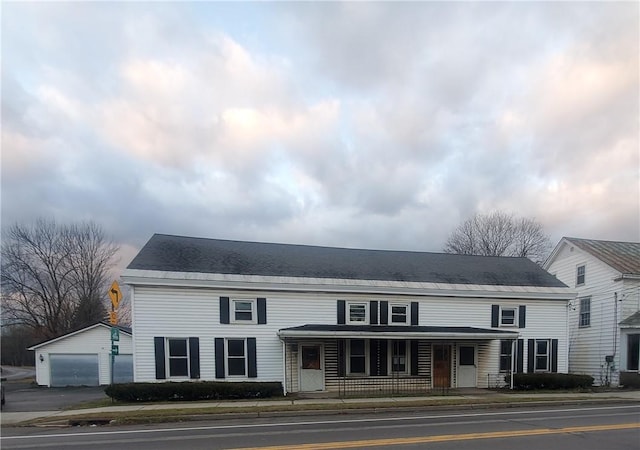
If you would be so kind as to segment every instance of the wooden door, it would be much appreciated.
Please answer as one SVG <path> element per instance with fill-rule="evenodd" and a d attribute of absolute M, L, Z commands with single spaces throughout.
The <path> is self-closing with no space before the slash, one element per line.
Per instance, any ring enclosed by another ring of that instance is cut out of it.
<path fill-rule="evenodd" d="M 433 387 L 438 388 L 449 388 L 451 385 L 451 345 L 435 344 L 433 347 L 433 360 L 432 365 Z"/>

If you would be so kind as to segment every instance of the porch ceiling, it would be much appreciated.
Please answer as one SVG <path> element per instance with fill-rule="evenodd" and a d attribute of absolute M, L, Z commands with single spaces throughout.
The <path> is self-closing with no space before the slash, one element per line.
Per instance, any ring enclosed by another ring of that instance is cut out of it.
<path fill-rule="evenodd" d="M 460 340 L 516 339 L 520 334 L 516 331 L 497 330 L 469 327 L 402 326 L 368 325 L 335 325 L 307 324 L 300 326 L 282 329 L 278 331 L 278 336 L 282 338 L 363 338 L 378 339 L 382 338 L 391 339 L 422 339 L 445 340 L 455 339 Z"/>

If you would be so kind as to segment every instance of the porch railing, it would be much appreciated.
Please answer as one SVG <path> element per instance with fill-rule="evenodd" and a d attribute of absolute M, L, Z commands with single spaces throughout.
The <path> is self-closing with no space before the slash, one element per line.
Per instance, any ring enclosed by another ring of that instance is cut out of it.
<path fill-rule="evenodd" d="M 449 389 L 439 388 L 432 389 L 430 379 L 426 377 L 343 377 L 338 380 L 338 388 L 340 397 L 357 396 L 382 396 L 421 395 L 437 392 L 445 392 Z"/>
<path fill-rule="evenodd" d="M 488 389 L 498 389 L 509 388 L 508 377 L 508 373 L 487 373 L 488 381 Z"/>

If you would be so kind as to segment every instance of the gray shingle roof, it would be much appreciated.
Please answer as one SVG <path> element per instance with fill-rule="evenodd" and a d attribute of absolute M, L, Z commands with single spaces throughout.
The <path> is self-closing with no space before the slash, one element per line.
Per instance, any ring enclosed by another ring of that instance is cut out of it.
<path fill-rule="evenodd" d="M 627 274 L 640 275 L 640 243 L 634 242 L 605 241 L 599 240 L 581 239 L 568 237 L 564 238 L 579 248 L 591 254 L 616 270 L 622 274 Z"/>
<path fill-rule="evenodd" d="M 565 287 L 565 285 L 533 262 L 525 258 L 493 257 L 403 251 L 371 250 L 222 240 L 154 234 L 129 265 L 128 269 L 163 271 L 290 277 L 299 277 L 394 281 L 507 286 Z"/>

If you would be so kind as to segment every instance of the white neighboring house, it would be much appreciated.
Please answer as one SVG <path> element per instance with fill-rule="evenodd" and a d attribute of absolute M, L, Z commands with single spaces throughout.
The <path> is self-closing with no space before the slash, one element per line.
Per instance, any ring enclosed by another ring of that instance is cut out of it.
<path fill-rule="evenodd" d="M 569 313 L 569 372 L 590 374 L 594 378 L 597 385 L 636 384 L 640 382 L 639 367 L 640 347 L 640 243 L 583 239 L 564 237 L 560 241 L 544 265 L 545 269 L 576 291 L 578 297 L 571 302 Z"/>
<path fill-rule="evenodd" d="M 155 234 L 123 272 L 122 281 L 131 286 L 134 366 L 135 382 L 215 380 L 281 382 L 286 392 L 326 391 L 340 394 L 363 393 L 425 392 L 433 388 L 486 387 L 504 383 L 504 376 L 512 370 L 523 372 L 567 372 L 567 304 L 576 294 L 527 258 L 488 257 L 401 251 L 369 250 L 218 240 Z"/>
<path fill-rule="evenodd" d="M 38 385 L 51 387 L 74 386 L 94 386 L 111 384 L 111 325 L 100 322 L 35 345 L 27 350 L 35 350 L 36 381 Z M 114 382 L 121 383 L 133 381 L 132 337 L 130 328 L 118 326 L 119 333 L 119 339 L 116 343 L 119 354 L 114 357 Z"/>

